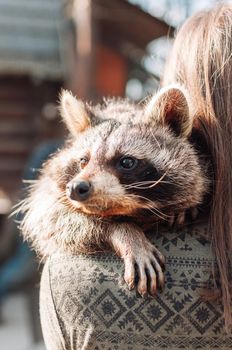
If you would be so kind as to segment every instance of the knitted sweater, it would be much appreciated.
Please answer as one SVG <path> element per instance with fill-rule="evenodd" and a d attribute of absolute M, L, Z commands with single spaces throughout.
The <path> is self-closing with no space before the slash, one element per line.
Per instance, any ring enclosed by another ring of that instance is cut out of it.
<path fill-rule="evenodd" d="M 204 226 L 193 227 L 189 227 L 180 231 L 160 232 L 153 237 L 153 241 L 167 258 L 166 269 L 166 282 L 164 291 L 153 298 L 142 299 L 135 291 L 129 291 L 123 281 L 123 261 L 113 254 L 101 254 L 90 256 L 80 255 L 56 254 L 48 259 L 44 267 L 41 281 L 40 304 L 41 322 L 47 350 L 75 350 L 79 349 L 110 350 L 153 350 L 168 349 L 172 350 L 187 349 L 232 349 L 232 335 L 225 333 L 223 327 L 222 305 L 218 302 L 203 301 L 200 291 L 208 286 L 214 260 L 209 244 L 206 239 Z"/>

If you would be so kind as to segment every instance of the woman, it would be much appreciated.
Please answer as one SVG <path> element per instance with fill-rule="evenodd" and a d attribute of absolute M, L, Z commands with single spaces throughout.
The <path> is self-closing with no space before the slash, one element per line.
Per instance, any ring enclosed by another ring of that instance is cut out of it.
<path fill-rule="evenodd" d="M 212 191 L 213 192 L 209 222 L 209 234 L 216 258 L 217 263 L 226 323 L 227 328 L 232 325 L 231 293 L 230 289 L 232 252 L 232 167 L 232 119 L 231 115 L 232 93 L 232 6 L 222 5 L 208 12 L 196 15 L 185 24 L 177 36 L 170 59 L 167 65 L 163 83 L 167 84 L 177 82 L 184 84 L 189 92 L 195 113 L 195 127 L 207 142 L 213 165 L 213 174 L 214 182 Z"/>
<path fill-rule="evenodd" d="M 71 349 L 118 349 L 122 350 L 157 349 L 232 349 L 232 337 L 224 331 L 223 304 L 227 328 L 231 323 L 229 282 L 230 276 L 229 262 L 232 249 L 230 209 L 232 199 L 231 186 L 232 182 L 230 168 L 231 122 L 229 113 L 231 100 L 231 53 L 232 9 L 228 6 L 223 6 L 190 18 L 179 32 L 164 78 L 164 83 L 177 82 L 185 84 L 189 90 L 195 111 L 196 145 L 202 147 L 198 140 L 205 140 L 213 163 L 214 182 L 210 216 L 210 230 L 207 221 L 188 226 L 180 231 L 159 230 L 152 238 L 167 259 L 166 282 L 165 290 L 154 299 L 143 299 L 136 295 L 136 291 L 128 291 L 122 281 L 123 271 L 123 263 L 115 256 L 111 255 L 82 256 L 62 255 L 58 254 L 50 257 L 45 266 L 42 278 L 40 307 L 43 332 L 46 344 L 48 350 Z M 206 238 L 209 231 L 218 268 L 223 303 L 201 299 L 200 291 L 207 289 L 212 281 L 211 270 L 215 260 L 211 250 L 211 245 Z"/>

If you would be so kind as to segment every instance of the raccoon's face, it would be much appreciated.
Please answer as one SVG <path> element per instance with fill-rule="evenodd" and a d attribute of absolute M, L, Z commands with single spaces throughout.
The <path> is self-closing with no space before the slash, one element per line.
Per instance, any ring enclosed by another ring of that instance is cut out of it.
<path fill-rule="evenodd" d="M 186 122 L 186 100 L 182 91 L 175 88 L 171 90 L 167 90 L 151 101 L 144 111 L 138 108 L 137 113 L 133 120 L 118 121 L 113 119 L 96 120 L 91 127 L 89 115 L 82 105 L 70 95 L 62 97 L 69 101 L 63 102 L 63 114 L 70 130 L 74 130 L 77 137 L 72 146 L 61 153 L 62 162 L 61 173 L 59 177 L 58 184 L 61 190 L 65 195 L 65 201 L 74 208 L 88 214 L 103 216 L 125 215 L 132 216 L 141 210 L 148 210 L 158 217 L 162 216 L 162 212 L 185 209 L 200 203 L 207 186 L 205 176 L 198 161 L 198 157 L 185 136 L 191 132 L 191 121 Z M 178 112 L 180 115 L 181 103 L 184 110 L 185 115 L 182 120 L 179 115 L 170 121 L 170 108 L 168 104 L 174 96 L 176 100 L 181 99 L 180 103 L 171 111 L 173 115 Z M 78 126 L 77 117 L 74 118 L 76 124 L 69 125 L 71 114 L 82 116 L 80 126 Z M 168 107 L 168 123 L 164 123 L 161 114 L 165 112 L 165 107 Z M 123 101 L 120 112 L 123 113 Z M 68 114 L 68 122 L 65 113 Z"/>

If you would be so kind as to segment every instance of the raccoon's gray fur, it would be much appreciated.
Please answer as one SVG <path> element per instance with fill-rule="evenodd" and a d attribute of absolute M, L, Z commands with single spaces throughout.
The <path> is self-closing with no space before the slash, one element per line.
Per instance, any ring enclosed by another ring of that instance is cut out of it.
<path fill-rule="evenodd" d="M 65 90 L 61 95 L 61 114 L 72 136 L 63 149 L 59 151 L 44 165 L 38 180 L 31 188 L 29 195 L 22 207 L 25 214 L 21 226 L 24 235 L 44 257 L 60 250 L 89 253 L 107 249 L 110 245 L 125 261 L 125 279 L 130 288 L 134 286 L 135 264 L 137 264 L 139 275 L 138 291 L 143 295 L 147 293 L 156 294 L 157 283 L 162 287 L 164 283 L 162 267 L 164 259 L 161 253 L 148 241 L 143 232 L 143 227 L 147 222 L 170 221 L 175 217 L 181 222 L 184 218 L 185 211 L 194 208 L 201 203 L 209 187 L 207 172 L 207 167 L 191 145 L 188 139 L 192 131 L 192 122 L 189 112 L 189 104 L 184 89 L 174 86 L 161 90 L 146 106 L 136 105 L 125 100 L 107 100 L 103 105 L 89 106 L 78 100 Z M 148 273 L 151 283 L 147 283 Z"/>

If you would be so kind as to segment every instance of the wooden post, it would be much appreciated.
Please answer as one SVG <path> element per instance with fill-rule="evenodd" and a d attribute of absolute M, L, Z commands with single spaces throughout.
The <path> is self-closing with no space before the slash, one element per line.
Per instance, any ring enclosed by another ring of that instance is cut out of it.
<path fill-rule="evenodd" d="M 92 0 L 73 0 L 73 8 L 72 12 L 76 31 L 76 41 L 75 45 L 76 49 L 74 69 L 71 79 L 71 88 L 76 95 L 81 98 L 86 99 L 91 98 L 92 92 L 92 82 L 94 75 L 94 58 L 93 60 L 94 52 L 93 48 L 92 9 Z"/>

